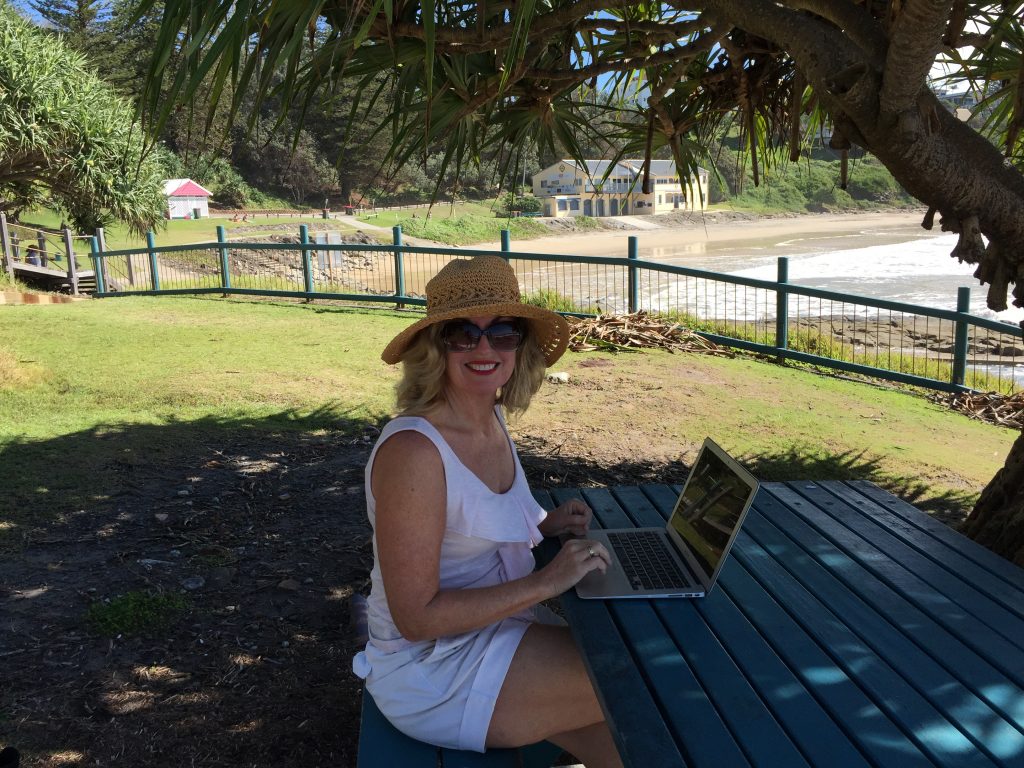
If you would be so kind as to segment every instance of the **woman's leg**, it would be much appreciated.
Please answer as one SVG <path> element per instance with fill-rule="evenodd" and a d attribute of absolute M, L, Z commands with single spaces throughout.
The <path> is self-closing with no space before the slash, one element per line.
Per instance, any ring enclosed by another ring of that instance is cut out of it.
<path fill-rule="evenodd" d="M 578 651 L 567 628 L 535 624 L 527 630 L 516 651 L 498 697 L 490 724 L 486 744 L 491 747 L 516 747 L 546 739 L 569 751 L 589 768 L 618 768 L 621 764 L 602 712 Z"/>

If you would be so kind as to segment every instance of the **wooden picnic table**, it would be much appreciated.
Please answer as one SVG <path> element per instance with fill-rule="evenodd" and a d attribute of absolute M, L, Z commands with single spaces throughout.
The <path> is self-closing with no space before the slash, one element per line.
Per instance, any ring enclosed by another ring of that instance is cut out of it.
<path fill-rule="evenodd" d="M 637 768 L 711 768 L 827 766 L 831 768 L 1024 767 L 1024 572 L 869 482 L 805 482 L 763 483 L 715 589 L 704 599 L 582 601 L 570 591 L 561 603 L 594 681 L 625 765 Z M 546 506 L 580 495 L 595 509 L 596 522 L 603 527 L 662 525 L 672 509 L 679 488 L 662 485 L 600 489 L 539 491 L 536 498 Z M 544 543 L 538 557 L 551 557 L 558 543 Z"/>

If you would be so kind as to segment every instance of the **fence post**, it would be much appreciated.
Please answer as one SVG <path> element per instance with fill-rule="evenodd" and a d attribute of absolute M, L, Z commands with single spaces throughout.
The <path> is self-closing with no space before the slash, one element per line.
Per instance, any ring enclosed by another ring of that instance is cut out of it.
<path fill-rule="evenodd" d="M 104 270 L 103 261 L 97 236 L 91 236 L 90 241 L 91 253 L 94 269 L 96 284 L 96 293 L 101 296 L 106 293 L 106 289 L 104 277 Z"/>
<path fill-rule="evenodd" d="M 394 258 L 395 280 L 395 286 L 396 296 L 400 298 L 405 296 L 404 263 L 403 253 L 401 248 L 402 242 L 402 231 L 400 225 L 394 225 L 393 230 Z M 404 308 L 404 303 L 398 301 L 395 308 Z"/>
<path fill-rule="evenodd" d="M 40 265 L 47 268 L 49 259 L 48 248 L 45 235 L 41 230 L 37 234 L 38 249 L 40 261 Z"/>
<path fill-rule="evenodd" d="M 225 229 L 223 225 L 218 225 L 216 229 L 217 236 L 217 240 L 219 244 L 219 250 L 222 288 L 227 289 L 231 288 L 227 242 Z"/>
<path fill-rule="evenodd" d="M 79 295 L 79 281 L 76 258 L 74 250 L 71 232 L 69 228 L 65 227 L 62 231 L 65 253 L 67 260 L 67 274 L 71 287 L 73 295 Z M 98 290 L 103 278 L 101 271 L 96 271 L 94 276 Z M 99 266 L 102 267 L 102 261 Z"/>
<path fill-rule="evenodd" d="M 638 311 L 639 301 L 639 271 L 638 267 L 631 265 L 628 269 L 629 305 L 629 313 L 632 314 Z M 628 259 L 634 262 L 638 260 L 638 238 L 635 236 L 629 236 L 628 241 Z"/>
<path fill-rule="evenodd" d="M 152 230 L 148 230 L 146 236 L 149 265 L 152 291 L 160 291 L 160 277 L 159 277 L 157 256 L 155 242 L 155 236 Z"/>
<path fill-rule="evenodd" d="M 788 348 L 788 299 L 789 295 L 788 288 L 788 257 L 778 257 L 777 278 L 778 285 L 777 290 L 776 347 L 780 352 Z M 777 358 L 780 363 L 786 358 L 780 353 Z"/>
<path fill-rule="evenodd" d="M 501 250 L 503 254 L 503 258 L 508 261 L 508 254 L 511 250 L 511 240 L 510 231 L 507 229 L 501 229 Z"/>
<path fill-rule="evenodd" d="M 300 242 L 304 288 L 305 293 L 309 294 L 313 294 L 313 285 L 309 234 L 308 227 L 305 223 L 300 226 Z"/>
<path fill-rule="evenodd" d="M 8 228 L 7 219 L 5 213 L 0 213 L 0 244 L 3 250 L 3 257 L 5 270 L 9 276 L 13 278 L 14 274 L 14 267 L 10 236 Z"/>
<path fill-rule="evenodd" d="M 968 349 L 968 323 L 966 317 L 970 308 L 970 287 L 959 287 L 957 297 L 957 311 L 958 315 L 955 328 L 954 353 L 952 383 L 958 387 L 965 388 L 966 369 Z"/>
<path fill-rule="evenodd" d="M 10 231 L 10 240 L 13 259 L 16 261 L 21 260 L 20 237 L 17 231 Z"/>

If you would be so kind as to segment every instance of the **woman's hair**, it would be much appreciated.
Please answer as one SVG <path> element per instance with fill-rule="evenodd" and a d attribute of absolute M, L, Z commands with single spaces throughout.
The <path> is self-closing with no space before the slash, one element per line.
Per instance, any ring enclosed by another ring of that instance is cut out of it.
<path fill-rule="evenodd" d="M 398 411 L 404 415 L 424 415 L 444 401 L 447 358 L 442 339 L 444 323 L 436 323 L 418 333 L 409 345 L 402 357 L 402 376 L 396 388 Z M 511 414 L 525 412 L 533 396 L 539 389 L 544 379 L 546 364 L 543 351 L 529 329 L 529 321 L 521 320 L 527 329 L 522 343 L 516 352 L 515 368 L 510 379 L 501 389 L 496 400 Z"/>

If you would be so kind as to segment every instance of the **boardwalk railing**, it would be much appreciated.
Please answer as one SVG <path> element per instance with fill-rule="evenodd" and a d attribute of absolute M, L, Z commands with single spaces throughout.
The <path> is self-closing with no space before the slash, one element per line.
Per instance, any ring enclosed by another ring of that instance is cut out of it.
<path fill-rule="evenodd" d="M 639 260 L 636 237 L 630 237 L 627 257 L 592 257 L 512 252 L 508 231 L 502 233 L 501 255 L 514 267 L 527 300 L 571 315 L 622 314 L 643 310 L 681 323 L 717 343 L 795 361 L 950 392 L 974 389 L 1013 392 L 1024 386 L 1024 336 L 1019 326 L 969 314 L 969 288 L 960 288 L 955 309 L 938 309 L 790 284 L 787 259 L 779 259 L 777 280 L 762 280 Z M 402 241 L 400 228 L 395 227 L 391 244 L 335 244 L 312 242 L 304 225 L 297 243 L 228 242 L 221 227 L 216 242 L 158 248 L 150 235 L 147 248 L 105 252 L 94 242 L 98 296 L 153 294 L 233 294 L 352 301 L 399 306 L 424 306 L 425 282 L 452 258 L 463 258 L 495 251 L 407 246 Z"/>

